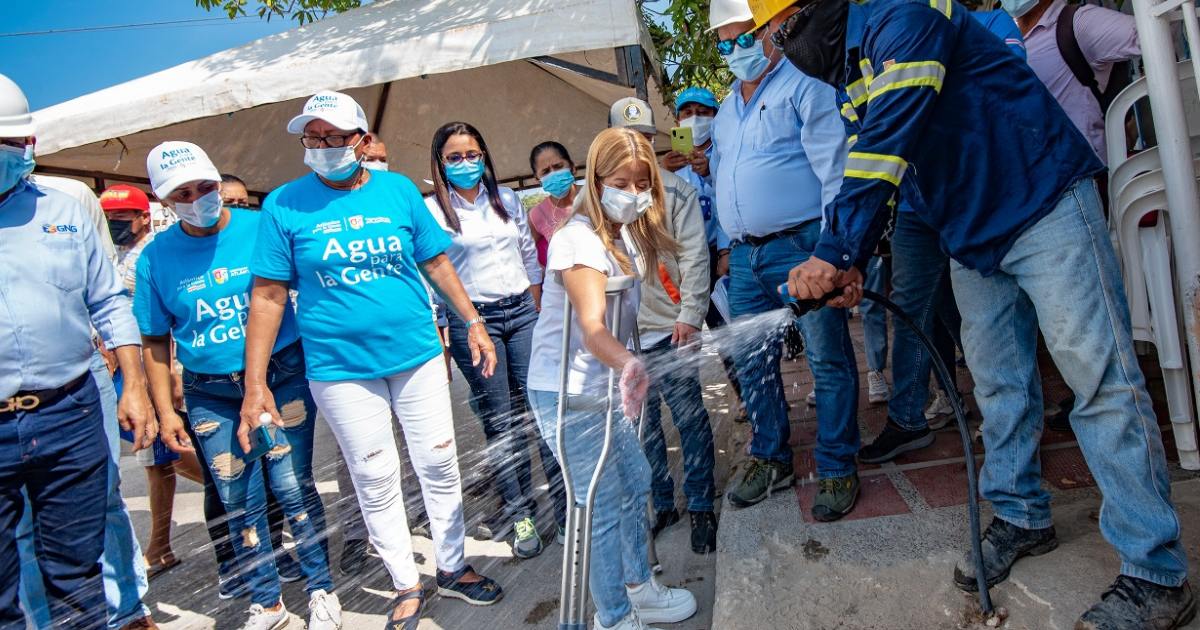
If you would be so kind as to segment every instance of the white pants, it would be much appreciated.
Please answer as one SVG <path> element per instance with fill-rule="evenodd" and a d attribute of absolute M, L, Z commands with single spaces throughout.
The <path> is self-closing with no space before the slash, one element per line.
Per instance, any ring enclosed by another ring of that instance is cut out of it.
<path fill-rule="evenodd" d="M 407 589 L 419 585 L 419 575 L 414 561 L 401 484 L 400 460 L 391 424 L 393 413 L 399 419 L 411 460 L 420 482 L 434 544 L 437 568 L 446 572 L 455 572 L 465 566 L 464 549 L 465 532 L 459 471 L 449 391 L 444 361 L 440 355 L 419 367 L 385 378 L 328 382 L 309 381 L 313 397 L 337 440 L 349 470 L 370 539 L 389 572 L 397 589 Z"/>

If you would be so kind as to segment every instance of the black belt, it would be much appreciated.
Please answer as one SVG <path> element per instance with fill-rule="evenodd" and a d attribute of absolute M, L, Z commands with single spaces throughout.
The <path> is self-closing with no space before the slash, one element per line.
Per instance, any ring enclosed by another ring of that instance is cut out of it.
<path fill-rule="evenodd" d="M 0 414 L 14 413 L 18 411 L 32 411 L 42 406 L 56 402 L 68 393 L 83 385 L 86 379 L 90 377 L 90 371 L 85 371 L 84 373 L 61 387 L 41 390 L 30 390 L 20 391 L 8 398 L 0 400 Z"/>
<path fill-rule="evenodd" d="M 779 238 L 790 236 L 798 233 L 806 227 L 810 220 L 761 237 L 751 235 L 747 235 L 732 241 L 733 245 L 746 244 L 756 247 L 759 247 Z"/>
<path fill-rule="evenodd" d="M 506 308 L 518 305 L 526 299 L 528 292 L 522 292 L 522 293 L 511 295 L 492 302 L 472 302 L 477 310 L 500 308 Z"/>

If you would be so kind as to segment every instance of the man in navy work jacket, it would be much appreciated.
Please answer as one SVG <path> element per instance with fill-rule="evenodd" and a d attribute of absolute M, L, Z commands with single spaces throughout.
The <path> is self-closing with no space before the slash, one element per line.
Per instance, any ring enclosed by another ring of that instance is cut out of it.
<path fill-rule="evenodd" d="M 129 295 L 103 250 L 94 223 L 83 206 L 71 196 L 30 182 L 27 177 L 34 167 L 34 127 L 23 92 L 12 81 L 0 74 L 0 627 L 24 627 L 25 621 L 18 603 L 19 563 L 14 531 L 26 506 L 20 489 L 26 489 L 34 518 L 37 556 L 54 628 L 105 628 L 107 615 L 99 561 L 104 545 L 110 457 L 99 392 L 90 370 L 93 326 L 116 357 L 125 376 L 124 394 L 117 408 L 121 425 L 135 433 L 135 451 L 154 442 L 156 430 L 140 358 L 140 336 L 132 314 Z"/>
<path fill-rule="evenodd" d="M 867 15 L 861 36 L 847 37 L 847 0 L 752 0 L 756 25 L 764 25 L 797 68 L 838 88 L 858 119 L 858 134 L 847 158 L 842 188 L 826 211 L 827 221 L 812 258 L 790 271 L 788 288 L 797 299 L 812 299 L 842 287 L 837 306 L 861 300 L 861 269 L 886 228 L 898 190 L 923 222 L 939 233 L 941 246 L 953 258 L 952 285 L 963 317 L 962 340 L 975 381 L 987 454 L 979 489 L 996 511 L 983 545 L 987 582 L 1003 582 L 1017 558 L 1049 552 L 1057 546 L 1047 494 L 1041 487 L 1038 447 L 1042 426 L 1042 400 L 1035 355 L 1039 327 L 1056 364 L 1078 398 L 1070 422 L 1104 498 L 1100 530 L 1122 558 L 1121 574 L 1095 605 L 1081 616 L 1077 629 L 1180 628 L 1194 616 L 1195 610 L 1160 434 L 1132 344 L 1128 309 L 1116 257 L 1110 243 L 1093 177 L 1102 168 L 1093 151 L 1030 68 L 952 0 L 874 0 L 864 5 Z M 969 554 L 959 564 L 953 579 L 962 589 L 973 588 L 974 567 Z"/>

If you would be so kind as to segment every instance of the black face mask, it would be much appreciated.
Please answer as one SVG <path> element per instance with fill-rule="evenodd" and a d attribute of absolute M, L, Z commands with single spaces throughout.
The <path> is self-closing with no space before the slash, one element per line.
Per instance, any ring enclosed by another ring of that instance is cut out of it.
<path fill-rule="evenodd" d="M 127 245 L 135 239 L 135 235 L 133 231 L 133 220 L 128 220 L 108 219 L 109 230 L 114 244 L 121 246 Z"/>
<path fill-rule="evenodd" d="M 814 0 L 814 5 L 804 8 L 801 13 L 812 12 L 808 16 L 795 17 L 796 23 L 787 31 L 783 44 L 784 55 L 795 67 L 804 73 L 836 87 L 841 87 L 845 79 L 846 51 L 846 35 L 848 16 L 848 0 Z"/>

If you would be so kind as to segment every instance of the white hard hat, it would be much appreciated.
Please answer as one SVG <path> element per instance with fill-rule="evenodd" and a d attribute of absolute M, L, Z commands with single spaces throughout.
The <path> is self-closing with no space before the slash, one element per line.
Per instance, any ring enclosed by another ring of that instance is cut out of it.
<path fill-rule="evenodd" d="M 0 137 L 11 138 L 22 138 L 35 135 L 35 129 L 33 119 L 30 113 L 27 99 L 19 86 L 5 75 L 0 74 Z"/>
<path fill-rule="evenodd" d="M 754 17 L 747 0 L 713 0 L 710 6 L 709 15 L 710 31 L 714 31 L 719 28 L 726 25 L 741 22 L 752 21 Z"/>
<path fill-rule="evenodd" d="M 192 181 L 221 181 L 221 176 L 205 152 L 198 146 L 189 142 L 169 141 L 158 145 L 150 151 L 147 157 L 147 170 L 153 191 L 159 199 L 165 198 L 178 187 Z"/>
<path fill-rule="evenodd" d="M 323 120 L 337 128 L 348 131 L 359 129 L 365 132 L 370 131 L 363 109 L 353 98 L 345 94 L 331 91 L 322 91 L 309 98 L 300 114 L 289 121 L 287 128 L 289 134 L 302 134 L 305 126 L 312 120 L 317 119 Z"/>

